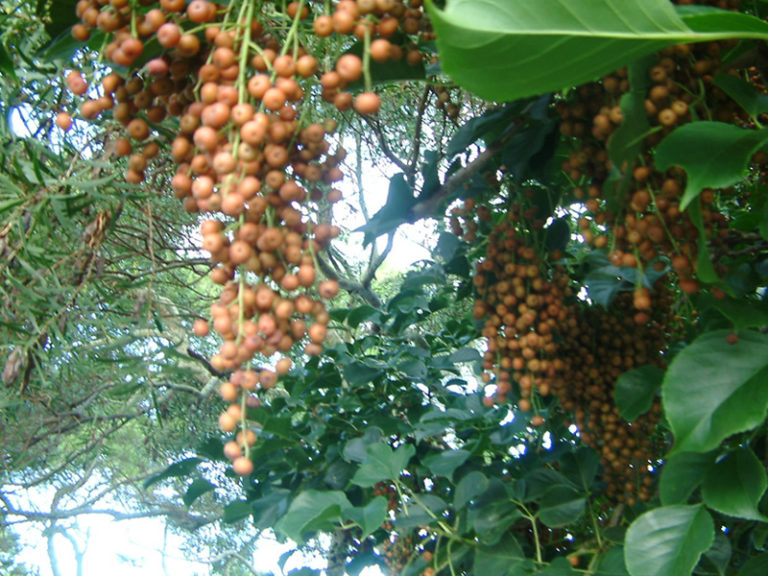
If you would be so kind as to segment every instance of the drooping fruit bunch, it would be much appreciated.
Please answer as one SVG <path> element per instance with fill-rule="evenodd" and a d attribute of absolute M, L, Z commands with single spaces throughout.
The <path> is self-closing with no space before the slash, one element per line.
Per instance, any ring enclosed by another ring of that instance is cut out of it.
<path fill-rule="evenodd" d="M 612 500 L 633 502 L 636 497 L 646 501 L 650 496 L 651 472 L 660 454 L 660 447 L 654 444 L 654 432 L 662 411 L 658 399 L 653 402 L 651 409 L 631 422 L 626 421 L 620 414 L 615 401 L 614 392 L 617 380 L 626 371 L 649 365 L 661 367 L 668 338 L 665 332 L 666 318 L 651 318 L 639 325 L 634 317 L 633 295 L 629 292 L 621 292 L 607 309 L 599 306 L 574 306 L 573 315 L 562 328 L 559 356 L 563 366 L 555 388 L 561 406 L 568 412 L 573 412 L 582 441 L 596 450 L 602 458 L 607 496 Z M 655 296 L 660 304 L 665 304 L 669 297 L 669 291 L 661 290 Z"/>
<path fill-rule="evenodd" d="M 125 134 L 112 143 L 117 156 L 128 157 L 126 181 L 140 184 L 153 169 L 150 162 L 167 142 L 170 127 L 177 133 L 170 143 L 171 157 L 178 166 L 169 187 L 189 212 L 205 214 L 201 222 L 202 245 L 215 264 L 210 277 L 223 288 L 218 302 L 211 306 L 211 321 L 197 320 L 194 333 L 203 337 L 213 329 L 224 341 L 210 362 L 215 369 L 233 374 L 220 390 L 229 406 L 220 418 L 221 429 L 238 434 L 225 448 L 238 474 L 252 471 L 248 448 L 258 438 L 248 418 L 248 408 L 259 401 L 252 393 L 276 386 L 278 376 L 291 370 L 290 358 L 281 356 L 300 344 L 307 355 L 320 354 L 330 318 L 323 302 L 339 291 L 334 280 L 319 281 L 315 257 L 340 231 L 332 222 L 328 206 L 342 198 L 336 185 L 342 178 L 343 147 L 331 150 L 330 138 L 338 125 L 332 118 L 317 119 L 317 93 L 343 111 L 353 107 L 362 115 L 378 112 L 380 97 L 371 90 L 370 62 L 404 58 L 416 65 L 422 60 L 414 42 L 429 29 L 418 1 L 407 8 L 400 0 L 343 0 L 333 6 L 305 1 L 290 2 L 282 12 L 271 5 L 249 0 L 219 4 L 205 0 L 139 0 L 79 0 L 76 10 L 82 22 L 73 28 L 74 37 L 84 42 L 95 31 L 107 38 L 102 56 L 118 70 L 104 77 L 99 88 L 90 88 L 80 72 L 72 70 L 66 80 L 72 93 L 83 98 L 80 115 L 88 120 L 107 114 L 124 127 Z M 352 49 L 337 58 L 316 57 L 308 51 L 308 34 L 323 38 L 334 35 L 336 50 L 348 48 L 351 34 L 363 41 L 357 54 Z M 365 88 L 355 98 L 347 89 L 356 82 Z M 66 131 L 72 123 L 63 116 L 58 124 Z M 320 63 L 331 65 L 324 73 Z"/>
<path fill-rule="evenodd" d="M 564 302 L 571 295 L 567 276 L 556 267 L 546 267 L 538 252 L 518 228 L 519 215 L 513 210 L 495 226 L 489 236 L 485 258 L 478 262 L 474 281 L 479 297 L 474 306 L 473 315 L 476 320 L 484 319 L 483 335 L 488 342 L 483 364 L 485 371 L 484 380 L 496 384 L 496 401 L 504 401 L 513 391 L 513 385 L 519 390 L 518 406 L 526 412 L 532 409 L 533 392 L 537 391 L 543 397 L 551 393 L 561 367 L 555 337 L 559 325 L 566 321 L 569 313 Z"/>

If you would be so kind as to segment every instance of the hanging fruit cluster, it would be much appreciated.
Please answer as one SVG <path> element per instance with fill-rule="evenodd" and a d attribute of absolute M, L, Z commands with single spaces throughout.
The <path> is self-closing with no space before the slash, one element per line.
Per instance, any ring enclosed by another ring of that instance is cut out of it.
<path fill-rule="evenodd" d="M 330 117 L 317 120 L 316 89 L 341 112 L 353 108 L 360 114 L 375 114 L 382 105 L 373 89 L 369 62 L 404 58 L 417 65 L 422 57 L 414 41 L 429 29 L 418 1 L 407 7 L 399 0 L 342 0 L 325 14 L 326 3 L 290 2 L 283 12 L 261 2 L 247 1 L 218 4 L 205 0 L 138 0 L 80 0 L 75 9 L 82 22 L 73 27 L 73 36 L 84 42 L 95 32 L 106 37 L 102 56 L 118 71 L 103 78 L 100 87 L 90 87 L 79 71 L 70 72 L 66 81 L 72 93 L 83 98 L 79 114 L 87 120 L 110 115 L 125 131 L 112 144 L 117 157 L 127 157 L 126 181 L 140 184 L 153 169 L 150 162 L 168 140 L 168 126 L 177 126 L 169 152 L 177 166 L 169 187 L 189 212 L 205 214 L 201 227 L 202 245 L 215 264 L 210 277 L 223 288 L 218 302 L 211 306 L 211 321 L 197 320 L 193 332 L 204 337 L 212 328 L 224 342 L 210 361 L 215 369 L 233 374 L 221 387 L 221 397 L 230 404 L 219 420 L 222 430 L 238 434 L 224 449 L 239 474 L 248 474 L 253 468 L 248 449 L 257 439 L 246 411 L 259 403 L 255 391 L 271 389 L 292 367 L 286 353 L 301 344 L 306 355 L 320 354 L 330 320 L 324 302 L 338 293 L 338 282 L 318 278 L 316 257 L 340 231 L 331 221 L 328 206 L 340 200 L 344 148 L 330 144 L 338 122 Z M 337 48 L 350 45 L 342 38 L 353 35 L 362 41 L 359 54 L 349 51 L 334 59 L 313 55 L 307 44 L 334 35 Z M 71 117 L 63 112 L 56 121 L 63 130 L 71 128 Z M 356 82 L 365 88 L 355 96 L 347 89 Z M 323 72 L 321 62 L 333 64 Z"/>
<path fill-rule="evenodd" d="M 654 433 L 662 411 L 658 399 L 653 402 L 651 409 L 630 422 L 622 417 L 614 399 L 617 380 L 626 371 L 645 366 L 662 366 L 667 337 L 665 333 L 666 319 L 656 317 L 639 326 L 633 317 L 633 297 L 628 291 L 617 296 L 609 309 L 596 306 L 573 306 L 570 321 L 562 326 L 559 352 L 563 368 L 555 390 L 561 406 L 568 412 L 573 413 L 582 441 L 596 450 L 601 455 L 606 485 L 606 495 L 611 499 L 632 504 L 637 497 L 645 501 L 650 498 L 651 472 L 663 450 Z M 670 295 L 669 291 L 661 291 L 657 298 L 660 305 L 669 303 Z"/>
<path fill-rule="evenodd" d="M 483 364 L 485 381 L 495 383 L 495 399 L 503 402 L 515 387 L 520 391 L 514 395 L 519 397 L 518 406 L 524 411 L 531 411 L 534 390 L 546 397 L 551 393 L 562 365 L 558 357 L 555 336 L 558 326 L 566 321 L 568 312 L 564 302 L 571 295 L 567 276 L 556 267 L 549 270 L 541 258 L 540 254 L 526 239 L 518 229 L 518 212 L 511 209 L 505 219 L 497 224 L 489 236 L 485 258 L 478 263 L 474 282 L 480 298 L 475 303 L 473 315 L 476 320 L 484 319 L 483 335 L 488 342 Z"/>

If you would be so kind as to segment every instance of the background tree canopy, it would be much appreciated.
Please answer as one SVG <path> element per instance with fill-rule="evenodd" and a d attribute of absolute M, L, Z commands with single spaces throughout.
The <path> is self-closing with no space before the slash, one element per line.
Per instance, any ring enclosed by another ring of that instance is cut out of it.
<path fill-rule="evenodd" d="M 253 552 L 264 533 L 296 543 L 280 560 L 285 567 L 294 554 L 320 554 L 325 569 L 296 568 L 290 574 L 360 575 L 369 566 L 396 575 L 762 576 L 768 572 L 768 425 L 768 238 L 766 45 L 768 6 L 762 1 L 412 0 L 67 0 L 9 1 L 0 6 L 0 366 L 0 439 L 0 565 L 6 574 L 32 573 L 17 557 L 19 533 L 47 538 L 51 573 L 58 575 L 62 535 L 81 570 L 89 550 L 77 520 L 94 513 L 121 520 L 159 517 L 214 574 L 259 574 Z M 390 260 L 401 231 L 417 234 L 430 255 L 402 270 Z"/>

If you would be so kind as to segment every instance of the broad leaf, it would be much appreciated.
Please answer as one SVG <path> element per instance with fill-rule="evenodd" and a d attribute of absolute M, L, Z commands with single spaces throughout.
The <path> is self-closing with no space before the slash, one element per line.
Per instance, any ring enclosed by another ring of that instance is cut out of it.
<path fill-rule="evenodd" d="M 387 444 L 377 443 L 366 447 L 367 457 L 352 479 L 352 483 L 362 486 L 371 486 L 383 480 L 393 480 L 397 479 L 415 453 L 415 448 L 411 445 L 403 445 L 394 451 Z"/>
<path fill-rule="evenodd" d="M 740 330 L 748 328 L 755 328 L 768 325 L 768 301 L 763 301 L 743 300 L 731 298 L 726 298 L 715 302 L 715 308 L 721 312 L 733 325 L 736 330 Z"/>
<path fill-rule="evenodd" d="M 357 507 L 346 510 L 345 517 L 354 521 L 362 530 L 362 534 L 361 538 L 365 538 L 380 527 L 387 517 L 387 500 L 382 496 L 378 496 L 363 507 Z"/>
<path fill-rule="evenodd" d="M 228 523 L 232 523 L 237 522 L 251 515 L 252 513 L 252 507 L 247 501 L 241 500 L 237 500 L 232 502 L 231 502 L 224 507 L 223 514 L 223 522 Z"/>
<path fill-rule="evenodd" d="M 488 100 L 505 101 L 544 93 L 590 81 L 638 58 L 672 44 L 720 39 L 723 35 L 768 38 L 768 24 L 740 14 L 724 23 L 727 29 L 711 30 L 711 17 L 693 14 L 690 25 L 702 31 L 695 32 L 680 18 L 668 0 L 603 1 L 581 0 L 484 0 L 447 0 L 445 11 L 436 9 L 431 1 L 427 5 L 436 34 L 443 71 L 461 85 Z"/>
<path fill-rule="evenodd" d="M 333 528 L 336 522 L 342 520 L 343 511 L 353 508 L 344 493 L 339 491 L 327 491 L 307 490 L 300 493 L 291 503 L 287 512 L 275 525 L 275 529 L 296 542 L 301 543 L 306 533 L 318 530 L 328 530 Z"/>
<path fill-rule="evenodd" d="M 596 451 L 589 447 L 583 446 L 570 453 L 565 454 L 560 460 L 560 472 L 569 480 L 582 489 L 584 493 L 589 493 L 600 465 L 600 457 Z"/>
<path fill-rule="evenodd" d="M 16 81 L 18 80 L 15 71 L 13 59 L 4 46 L 0 43 L 0 73 L 7 75 L 7 77 Z"/>
<path fill-rule="evenodd" d="M 526 557 L 520 545 L 513 535 L 507 533 L 499 543 L 491 547 L 480 546 L 475 552 L 474 567 L 474 574 L 481 574 L 499 576 L 505 576 L 511 574 L 516 574 L 519 565 L 526 561 Z"/>
<path fill-rule="evenodd" d="M 738 77 L 731 74 L 723 73 L 715 75 L 713 79 L 715 85 L 721 89 L 743 107 L 751 117 L 756 117 L 768 111 L 768 96 L 759 92 L 753 85 Z"/>
<path fill-rule="evenodd" d="M 543 495 L 537 515 L 541 522 L 552 528 L 564 527 L 575 522 L 584 515 L 585 511 L 586 499 L 583 494 L 567 487 L 556 486 Z"/>
<path fill-rule="evenodd" d="M 208 481 L 202 478 L 196 478 L 189 486 L 183 497 L 184 504 L 188 507 L 192 505 L 199 497 L 208 492 L 215 490 L 215 486 Z"/>
<path fill-rule="evenodd" d="M 701 121 L 692 123 L 679 127 L 666 137 L 657 148 L 655 159 L 657 169 L 664 170 L 676 165 L 682 167 L 687 173 L 686 188 L 679 207 L 684 210 L 701 192 L 705 188 L 724 188 L 737 183 L 744 177 L 747 164 L 752 155 L 768 140 L 768 130 L 752 130 L 729 124 L 718 122 Z"/>
<path fill-rule="evenodd" d="M 632 523 L 627 531 L 625 547 L 625 557 L 626 565 L 631 576 L 690 576 L 700 557 L 711 546 L 714 539 L 714 525 L 711 517 L 702 506 L 670 506 L 657 508 L 643 514 Z"/>
<path fill-rule="evenodd" d="M 144 489 L 146 489 L 158 482 L 168 478 L 186 476 L 192 473 L 203 460 L 196 457 L 191 457 L 169 465 L 165 470 L 146 479 L 143 484 Z"/>
<path fill-rule="evenodd" d="M 488 481 L 489 487 L 482 495 L 475 498 L 467 516 L 468 524 L 474 531 L 480 543 L 486 546 L 494 546 L 507 533 L 510 526 L 520 519 L 522 515 L 513 501 L 509 498 L 506 485 L 496 478 L 492 478 Z"/>
<path fill-rule="evenodd" d="M 608 550 L 599 561 L 598 567 L 595 576 L 629 576 L 626 566 L 624 556 L 624 550 L 623 546 L 616 546 Z"/>
<path fill-rule="evenodd" d="M 710 565 L 720 576 L 725 576 L 731 559 L 733 550 L 729 538 L 721 532 L 717 532 L 715 539 L 710 549 L 705 552 L 700 562 L 700 571 L 703 567 L 707 572 L 711 573 Z"/>
<path fill-rule="evenodd" d="M 758 510 L 758 504 L 768 485 L 765 468 L 751 449 L 745 447 L 734 451 L 710 468 L 705 477 L 702 488 L 702 495 L 704 502 L 707 506 L 724 514 L 750 520 L 767 520 Z"/>
<path fill-rule="evenodd" d="M 489 485 L 488 478 L 482 473 L 478 471 L 473 471 L 466 475 L 456 486 L 454 498 L 454 506 L 457 510 L 463 507 L 467 504 L 474 498 L 485 492 Z"/>
<path fill-rule="evenodd" d="M 662 470 L 660 482 L 660 497 L 663 505 L 684 504 L 693 492 L 701 483 L 707 470 L 712 466 L 715 456 L 714 452 L 703 453 L 691 452 L 679 452 L 668 457 Z"/>
<path fill-rule="evenodd" d="M 763 421 L 768 410 L 768 336 L 752 332 L 741 332 L 738 343 L 731 345 L 726 343 L 727 330 L 703 334 L 677 355 L 667 371 L 662 388 L 662 396 L 665 413 L 675 437 L 675 451 L 705 452 L 714 449 L 727 437 L 735 433 L 751 429 Z"/>
<path fill-rule="evenodd" d="M 764 553 L 750 559 L 743 565 L 738 573 L 738 576 L 763 576 L 768 573 L 768 553 Z"/>
<path fill-rule="evenodd" d="M 441 476 L 452 479 L 455 469 L 462 465 L 469 457 L 471 453 L 462 449 L 456 450 L 446 450 L 437 454 L 432 455 L 424 459 L 424 463 L 435 476 Z"/>
<path fill-rule="evenodd" d="M 626 420 L 631 422 L 650 409 L 657 392 L 661 385 L 664 375 L 664 371 L 655 365 L 647 365 L 624 373 L 618 378 L 614 391 L 614 398 L 620 414 Z"/>
<path fill-rule="evenodd" d="M 259 499 L 251 502 L 251 506 L 255 527 L 264 530 L 272 528 L 280 518 L 282 518 L 287 510 L 290 502 L 291 494 L 290 490 L 279 488 L 272 488 L 266 495 Z"/>
<path fill-rule="evenodd" d="M 643 145 L 643 136 L 647 131 L 649 127 L 648 117 L 645 105 L 646 94 L 650 80 L 648 70 L 655 62 L 655 58 L 647 57 L 631 64 L 628 69 L 629 75 L 630 91 L 621 97 L 620 104 L 623 118 L 621 123 L 612 135 L 607 144 L 608 153 L 613 165 L 621 169 L 629 176 Z M 613 193 L 609 198 L 609 202 L 617 203 Z M 628 185 L 629 181 L 628 177 L 621 180 Z M 626 170 L 622 167 L 626 165 Z"/>
<path fill-rule="evenodd" d="M 364 233 L 364 247 L 383 234 L 393 232 L 397 227 L 411 219 L 411 210 L 416 201 L 412 189 L 406 180 L 404 174 L 398 172 L 390 180 L 386 204 L 366 223 L 354 231 Z"/>

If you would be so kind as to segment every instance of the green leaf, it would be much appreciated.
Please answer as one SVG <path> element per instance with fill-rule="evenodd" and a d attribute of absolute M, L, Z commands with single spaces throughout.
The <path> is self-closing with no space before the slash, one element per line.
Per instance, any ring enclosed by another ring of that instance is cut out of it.
<path fill-rule="evenodd" d="M 251 502 L 251 507 L 255 528 L 264 530 L 270 529 L 276 524 L 278 520 L 284 516 L 288 508 L 290 502 L 291 492 L 286 489 L 273 487 L 266 495 L 259 499 Z"/>
<path fill-rule="evenodd" d="M 749 115 L 755 118 L 761 114 L 768 112 L 768 95 L 762 94 L 756 90 L 755 86 L 738 77 L 731 74 L 723 73 L 719 73 L 714 76 L 713 81 L 715 85 L 721 89 L 745 109 Z"/>
<path fill-rule="evenodd" d="M 480 543 L 486 546 L 494 546 L 507 532 L 509 527 L 522 517 L 517 505 L 509 498 L 506 485 L 496 478 L 491 478 L 488 482 L 489 488 L 474 499 L 473 505 L 469 509 L 467 516 L 468 524 L 474 531 Z"/>
<path fill-rule="evenodd" d="M 744 565 L 743 565 L 738 573 L 738 576 L 763 576 L 768 573 L 768 553 L 764 553 L 749 559 Z"/>
<path fill-rule="evenodd" d="M 362 438 L 354 438 L 350 440 L 344 445 L 343 452 L 343 458 L 349 462 L 356 462 L 361 463 L 365 461 L 368 456 L 366 450 L 369 445 L 380 442 L 383 434 L 381 429 L 372 426 L 367 428 Z"/>
<path fill-rule="evenodd" d="M 367 457 L 352 479 L 353 483 L 364 487 L 371 486 L 383 480 L 395 480 L 399 478 L 400 474 L 405 468 L 410 460 L 415 454 L 415 448 L 411 445 L 404 445 L 393 451 L 388 444 L 381 443 L 366 446 Z"/>
<path fill-rule="evenodd" d="M 626 420 L 631 422 L 650 409 L 657 392 L 661 385 L 665 372 L 657 366 L 648 365 L 623 373 L 617 380 L 614 391 L 614 398 L 620 414 Z"/>
<path fill-rule="evenodd" d="M 197 478 L 190 484 L 183 498 L 183 502 L 189 508 L 199 497 L 208 492 L 215 490 L 215 486 L 208 481 L 202 478 Z"/>
<path fill-rule="evenodd" d="M 388 194 L 385 205 L 365 224 L 354 231 L 364 233 L 364 247 L 381 235 L 394 231 L 400 225 L 410 220 L 411 216 L 411 210 L 416 201 L 411 187 L 408 183 L 403 173 L 397 173 L 390 180 Z"/>
<path fill-rule="evenodd" d="M 683 210 L 699 195 L 704 188 L 724 188 L 737 183 L 744 178 L 747 164 L 752 155 L 768 140 L 768 130 L 752 130 L 729 124 L 718 122 L 701 121 L 688 124 L 677 128 L 660 143 L 656 151 L 655 162 L 658 169 L 666 170 L 676 165 L 682 167 L 687 173 L 686 188 L 679 207 Z"/>
<path fill-rule="evenodd" d="M 557 486 L 546 492 L 541 499 L 539 509 L 537 515 L 541 522 L 549 527 L 554 528 L 562 527 L 575 522 L 584 515 L 585 511 L 586 499 L 581 493 L 567 487 L 561 486 Z"/>
<path fill-rule="evenodd" d="M 691 26 L 697 25 L 698 33 L 690 29 L 667 0 L 604 1 L 580 0 L 484 0 L 448 0 L 445 10 L 438 10 L 431 1 L 426 3 L 436 35 L 443 71 L 461 85 L 487 100 L 504 101 L 540 94 L 587 82 L 671 44 L 719 39 L 725 36 L 768 38 L 768 24 L 741 14 L 729 19 L 717 30 L 709 30 L 712 24 L 711 17 L 691 14 Z"/>
<path fill-rule="evenodd" d="M 707 568 L 710 566 L 714 568 L 720 576 L 725 576 L 732 556 L 732 547 L 729 538 L 721 532 L 717 532 L 715 539 L 710 549 L 706 552 L 701 560 L 700 564 Z"/>
<path fill-rule="evenodd" d="M 736 330 L 742 330 L 748 328 L 755 328 L 768 325 L 768 302 L 764 301 L 742 300 L 731 298 L 724 299 L 715 301 L 715 308 L 721 312 L 733 325 Z"/>
<path fill-rule="evenodd" d="M 4 46 L 0 42 L 0 72 L 17 82 L 18 80 L 16 75 L 15 70 L 13 59 Z"/>
<path fill-rule="evenodd" d="M 462 508 L 474 498 L 480 495 L 486 491 L 489 485 L 488 478 L 481 472 L 477 471 L 473 471 L 463 477 L 456 487 L 454 498 L 454 506 L 457 510 Z"/>
<path fill-rule="evenodd" d="M 512 103 L 499 108 L 492 109 L 486 111 L 483 115 L 472 118 L 459 128 L 451 139 L 445 155 L 449 158 L 466 151 L 469 145 L 489 134 L 498 135 L 500 127 L 507 127 L 518 113 L 520 108 L 518 103 Z"/>
<path fill-rule="evenodd" d="M 344 493 L 340 491 L 330 491 L 304 490 L 291 503 L 285 515 L 275 524 L 275 529 L 300 544 L 304 542 L 303 538 L 306 533 L 321 530 L 330 530 L 334 528 L 337 522 L 341 521 L 344 512 L 352 508 L 351 504 Z"/>
<path fill-rule="evenodd" d="M 51 38 L 53 38 L 65 32 L 69 33 L 69 28 L 78 22 L 75 8 L 78 0 L 57 0 L 50 3 L 48 23 L 45 26 L 46 31 Z"/>
<path fill-rule="evenodd" d="M 165 479 L 175 477 L 186 476 L 196 469 L 197 467 L 203 460 L 196 457 L 190 457 L 170 465 L 163 471 L 157 474 L 151 476 L 144 481 L 143 486 L 145 490 L 154 484 Z"/>
<path fill-rule="evenodd" d="M 560 218 L 552 221 L 552 222 L 545 230 L 545 240 L 547 249 L 551 251 L 558 250 L 565 250 L 571 237 L 571 231 L 567 218 Z"/>
<path fill-rule="evenodd" d="M 703 506 L 697 506 L 674 506 L 655 508 L 637 518 L 630 526 L 627 532 L 625 546 L 625 557 L 626 565 L 631 576 L 690 576 L 700 557 L 714 542 L 714 524 L 711 517 Z"/>
<path fill-rule="evenodd" d="M 564 487 L 575 491 L 579 486 L 570 481 L 567 477 L 555 470 L 548 468 L 539 468 L 534 470 L 522 478 L 515 487 L 517 493 L 522 501 L 527 502 L 535 501 L 542 497 L 545 493 L 555 487 Z"/>
<path fill-rule="evenodd" d="M 346 364 L 343 368 L 344 377 L 351 386 L 356 387 L 364 385 L 379 377 L 384 372 L 380 369 L 359 362 L 353 361 Z"/>
<path fill-rule="evenodd" d="M 651 81 L 647 71 L 655 62 L 655 58 L 642 58 L 629 66 L 630 91 L 622 96 L 620 100 L 620 107 L 622 111 L 623 120 L 612 135 L 607 146 L 609 156 L 613 165 L 622 170 L 625 164 L 634 164 L 643 146 L 643 135 L 647 132 L 649 125 L 645 102 L 648 85 Z M 625 171 L 631 173 L 631 166 Z"/>
<path fill-rule="evenodd" d="M 691 220 L 697 229 L 699 233 L 697 244 L 696 277 L 700 280 L 707 283 L 719 283 L 720 279 L 711 260 L 709 250 L 708 233 L 703 221 L 702 208 L 699 202 L 695 202 L 690 205 L 688 212 Z"/>
<path fill-rule="evenodd" d="M 478 350 L 474 348 L 470 347 L 466 347 L 458 350 L 449 355 L 449 359 L 451 362 L 456 363 L 473 362 L 481 359 L 482 357 Z"/>
<path fill-rule="evenodd" d="M 768 485 L 765 468 L 751 449 L 744 447 L 729 454 L 709 469 L 704 479 L 702 490 L 703 501 L 708 507 L 727 515 L 751 520 L 768 521 L 758 510 L 758 504 Z"/>
<path fill-rule="evenodd" d="M 629 576 L 626 566 L 624 556 L 624 546 L 615 546 L 606 552 L 599 561 L 598 568 L 594 576 Z"/>
<path fill-rule="evenodd" d="M 363 532 L 361 538 L 365 538 L 379 528 L 387 518 L 388 514 L 388 507 L 386 498 L 382 496 L 377 496 L 363 507 L 357 507 L 346 510 L 345 517 L 350 519 L 359 525 Z"/>
<path fill-rule="evenodd" d="M 589 447 L 583 446 L 570 453 L 565 454 L 560 460 L 560 472 L 575 485 L 580 487 L 584 493 L 589 493 L 600 466 L 600 457 L 596 451 Z"/>
<path fill-rule="evenodd" d="M 526 557 L 520 545 L 513 535 L 509 534 L 505 534 L 501 541 L 492 547 L 481 546 L 476 549 L 474 563 L 474 574 L 481 574 L 497 576 L 504 576 L 516 574 L 520 565 L 526 561 Z"/>
<path fill-rule="evenodd" d="M 739 333 L 739 342 L 730 346 L 726 342 L 727 331 L 717 331 L 703 334 L 675 357 L 667 371 L 662 388 L 662 396 L 665 413 L 675 437 L 675 452 L 704 452 L 715 449 L 727 436 L 751 429 L 764 421 L 768 408 L 768 336 L 752 332 Z"/>
<path fill-rule="evenodd" d="M 708 469 L 712 466 L 715 456 L 714 452 L 701 453 L 693 452 L 678 452 L 668 457 L 662 470 L 660 482 L 660 496 L 662 504 L 666 506 L 686 503 L 691 494 L 701 483 Z"/>
<path fill-rule="evenodd" d="M 455 469 L 462 465 L 469 457 L 471 453 L 462 449 L 456 450 L 447 450 L 424 458 L 423 462 L 435 476 L 440 476 L 448 478 L 452 480 Z"/>
<path fill-rule="evenodd" d="M 228 523 L 234 523 L 246 518 L 252 514 L 252 508 L 248 501 L 241 500 L 237 500 L 225 505 L 223 512 L 223 522 Z"/>
<path fill-rule="evenodd" d="M 350 327 L 356 328 L 363 322 L 369 321 L 380 316 L 379 310 L 368 305 L 363 305 L 349 311 L 346 320 Z"/>

